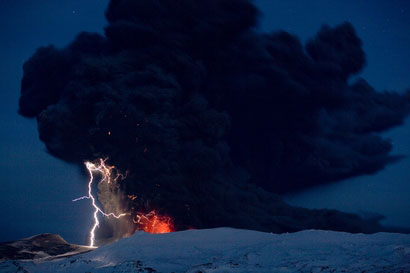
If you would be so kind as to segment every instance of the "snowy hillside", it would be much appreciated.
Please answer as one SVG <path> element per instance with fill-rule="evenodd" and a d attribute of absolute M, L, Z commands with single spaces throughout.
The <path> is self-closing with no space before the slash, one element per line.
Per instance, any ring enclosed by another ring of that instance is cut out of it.
<path fill-rule="evenodd" d="M 137 232 L 132 237 L 121 240 L 113 244 L 101 247 L 93 251 L 62 259 L 47 262 L 19 261 L 9 261 L 0 263 L 0 272 L 77 272 L 178 272 L 197 273 L 224 272 L 377 272 L 410 272 L 410 235 L 385 233 L 369 235 L 313 230 L 281 235 L 252 231 L 227 228 L 204 230 L 193 230 L 164 234 L 150 234 L 143 232 Z"/>

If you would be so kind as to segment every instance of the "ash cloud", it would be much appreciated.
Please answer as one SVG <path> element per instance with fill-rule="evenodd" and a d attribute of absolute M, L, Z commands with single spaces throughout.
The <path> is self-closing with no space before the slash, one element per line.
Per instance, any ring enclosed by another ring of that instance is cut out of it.
<path fill-rule="evenodd" d="M 259 12 L 249 0 L 170 1 L 166 0 L 111 0 L 106 12 L 108 23 L 104 36 L 92 33 L 81 33 L 67 48 L 42 47 L 24 64 L 19 113 L 26 117 L 36 117 L 40 136 L 51 155 L 76 164 L 105 157 L 122 172 L 128 171 L 128 177 L 120 183 L 123 196 L 133 195 L 139 198 L 124 202 L 132 212 L 156 210 L 174 217 L 176 229 L 228 226 L 278 232 L 315 228 L 363 232 L 382 230 L 376 219 L 364 220 L 355 215 L 329 210 L 310 210 L 288 206 L 275 193 L 296 191 L 318 184 L 330 182 L 353 176 L 376 172 L 399 157 L 390 155 L 391 143 L 377 134 L 402 123 L 409 111 L 409 95 L 375 91 L 364 79 L 350 80 L 365 66 L 365 54 L 352 25 L 347 23 L 335 27 L 323 26 L 315 37 L 303 45 L 298 38 L 287 32 L 258 33 L 256 29 Z"/>

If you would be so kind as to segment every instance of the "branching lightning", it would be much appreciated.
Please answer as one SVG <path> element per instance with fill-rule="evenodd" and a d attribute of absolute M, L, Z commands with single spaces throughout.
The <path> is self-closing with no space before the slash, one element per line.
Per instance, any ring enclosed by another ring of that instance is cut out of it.
<path fill-rule="evenodd" d="M 90 179 L 88 185 L 88 195 L 77 198 L 71 201 L 75 202 L 84 199 L 91 199 L 92 206 L 94 207 L 94 224 L 90 232 L 90 246 L 94 248 L 95 238 L 95 231 L 97 227 L 98 227 L 100 223 L 98 217 L 99 213 L 106 217 L 112 217 L 119 218 L 124 216 L 129 213 L 113 214 L 115 213 L 106 213 L 97 205 L 96 200 L 92 193 L 92 184 L 94 180 L 94 176 L 93 173 L 96 172 L 100 173 L 102 177 L 99 183 L 112 183 L 112 181 L 116 182 L 118 178 L 125 178 L 125 176 L 117 173 L 116 178 L 112 179 L 112 170 L 116 167 L 112 166 L 105 165 L 106 160 L 100 159 L 99 163 L 85 162 L 85 164 L 90 176 Z"/>

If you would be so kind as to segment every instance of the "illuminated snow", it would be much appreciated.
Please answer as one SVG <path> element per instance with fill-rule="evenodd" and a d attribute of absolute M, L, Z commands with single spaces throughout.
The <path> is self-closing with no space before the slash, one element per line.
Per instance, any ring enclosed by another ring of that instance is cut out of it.
<path fill-rule="evenodd" d="M 28 272 L 172 272 L 202 273 L 219 272 L 336 272 L 391 272 L 410 272 L 410 235 L 386 233 L 381 233 L 370 235 L 325 231 L 318 231 L 312 230 L 280 235 L 260 232 L 227 228 L 204 230 L 193 230 L 164 234 L 149 234 L 141 231 L 128 238 L 123 239 L 113 244 L 101 247 L 91 252 L 56 261 L 36 263 L 30 262 L 7 262 L 0 265 L 0 272 L 15 272 L 19 266 Z"/>

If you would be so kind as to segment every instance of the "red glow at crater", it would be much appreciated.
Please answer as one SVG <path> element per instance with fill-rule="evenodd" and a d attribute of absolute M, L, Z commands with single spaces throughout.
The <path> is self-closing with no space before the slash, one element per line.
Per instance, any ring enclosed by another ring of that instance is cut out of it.
<path fill-rule="evenodd" d="M 139 224 L 139 226 L 138 230 L 143 230 L 146 232 L 156 234 L 173 232 L 174 230 L 175 232 L 174 227 L 172 219 L 168 216 L 164 215 L 159 215 L 154 211 L 149 212 L 151 213 L 146 214 L 138 213 L 133 221 L 135 222 L 133 223 Z"/>

